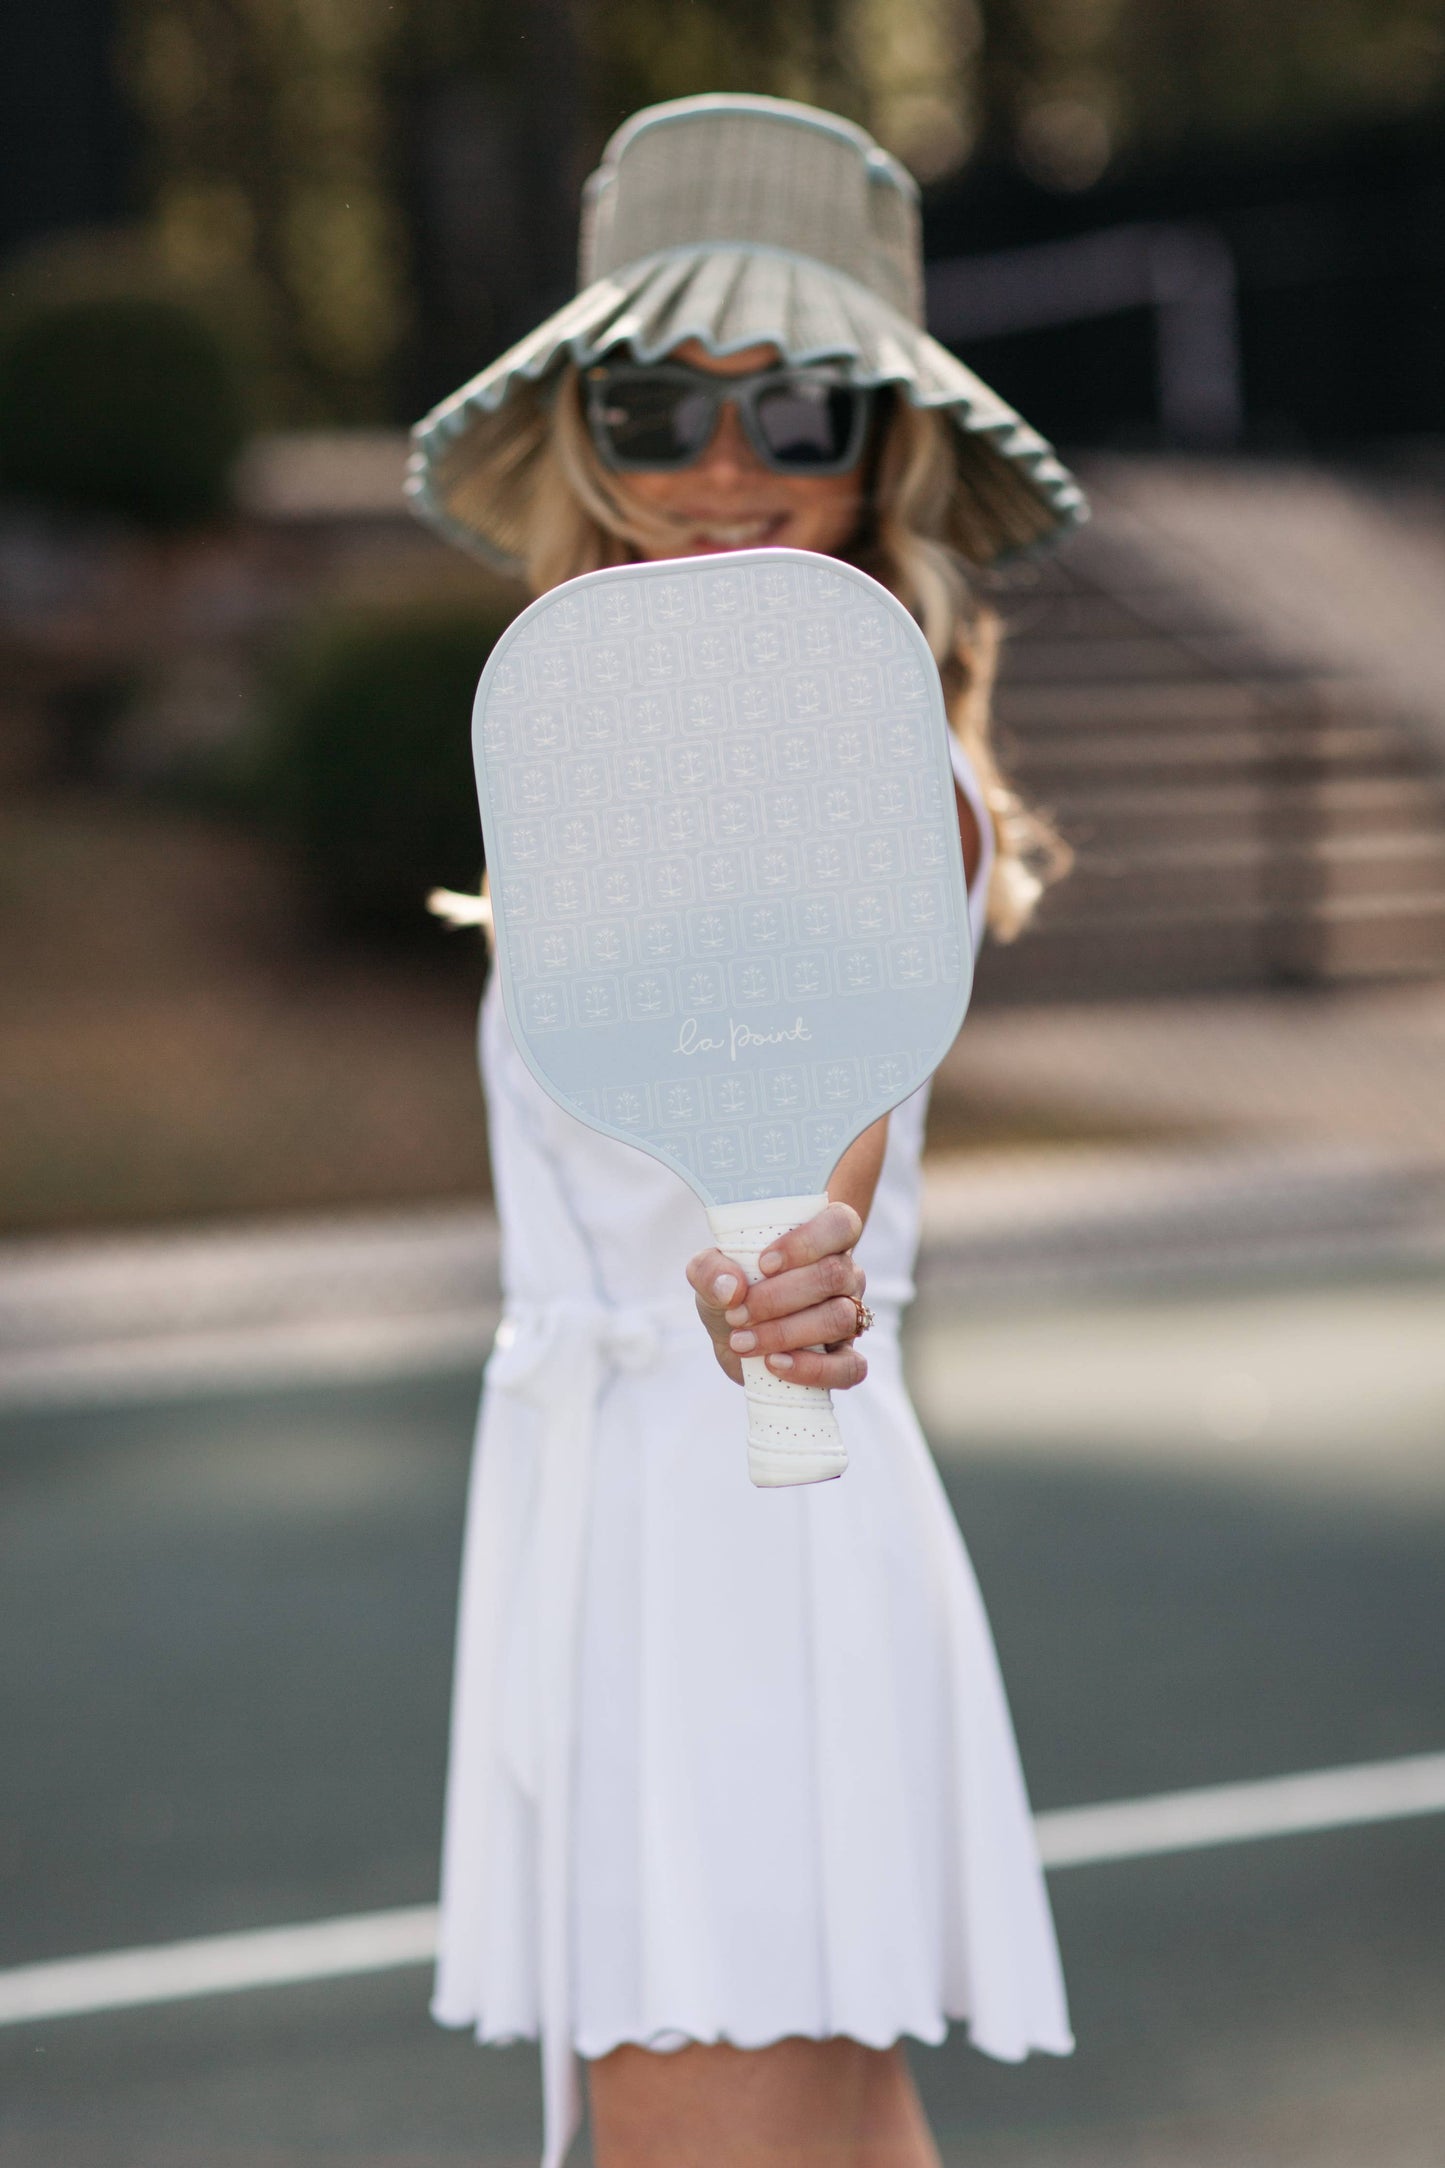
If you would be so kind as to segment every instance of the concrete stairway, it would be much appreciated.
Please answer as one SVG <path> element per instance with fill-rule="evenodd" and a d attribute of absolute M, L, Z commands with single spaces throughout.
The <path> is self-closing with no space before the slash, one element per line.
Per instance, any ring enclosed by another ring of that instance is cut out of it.
<path fill-rule="evenodd" d="M 1035 927 L 1012 951 L 991 950 L 980 969 L 980 995 L 1006 1001 L 1445 974 L 1445 773 L 1429 737 L 1408 728 L 1384 691 L 1298 653 L 1282 653 L 1223 610 L 1177 548 L 1153 546 L 1137 521 L 1105 504 L 1060 561 L 1012 573 L 1000 598 L 1010 630 L 997 703 L 1001 748 L 1011 773 L 1030 800 L 1050 810 L 1077 854 L 1074 873 L 1047 898 Z"/>

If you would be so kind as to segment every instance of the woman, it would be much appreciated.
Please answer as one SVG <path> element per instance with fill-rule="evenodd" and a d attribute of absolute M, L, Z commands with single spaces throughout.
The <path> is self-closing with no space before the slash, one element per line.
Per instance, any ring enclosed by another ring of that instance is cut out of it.
<path fill-rule="evenodd" d="M 955 2017 L 984 2051 L 1009 2059 L 1071 2047 L 1055 1945 L 1005 1702 L 977 1589 L 901 1381 L 896 1328 L 913 1287 L 924 1094 L 859 1139 L 834 1173 L 828 1208 L 777 1246 L 752 1290 L 708 1242 L 698 1200 L 663 1166 L 581 1127 L 541 1092 L 522 1063 L 493 990 L 483 1007 L 482 1049 L 503 1247 L 506 1316 L 488 1372 L 465 1546 L 435 2015 L 488 2041 L 541 2036 L 548 2168 L 560 2163 L 577 2123 L 577 2058 L 587 2065 L 598 2168 L 752 2168 L 761 2162 L 923 2168 L 937 2160 L 898 2042 L 939 2039 Z M 1052 536 L 1082 515 L 1080 494 L 1044 443 L 922 330 L 916 194 L 905 173 L 852 124 L 775 100 L 716 97 L 650 109 L 618 132 L 586 194 L 580 295 L 420 425 L 410 487 L 418 510 L 455 538 L 524 573 L 534 593 L 600 565 L 777 544 L 842 556 L 875 574 L 916 613 L 944 675 L 975 934 L 1020 928 L 1057 846 L 1002 785 L 987 742 L 993 620 L 970 601 L 968 569 Z M 758 1493 L 742 1476 L 739 1358 L 761 1352 L 781 1375 L 837 1389 L 850 1473 L 837 1485 Z"/>

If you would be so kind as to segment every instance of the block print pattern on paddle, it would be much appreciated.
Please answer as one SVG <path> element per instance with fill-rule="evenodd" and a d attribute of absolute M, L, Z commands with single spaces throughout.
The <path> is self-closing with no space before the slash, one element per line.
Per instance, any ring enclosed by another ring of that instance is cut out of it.
<path fill-rule="evenodd" d="M 727 561 L 622 568 L 570 583 L 535 606 L 498 648 L 477 696 L 475 742 L 504 989 L 514 1029 L 542 1081 L 587 1119 L 668 1157 L 714 1202 L 778 1193 L 779 1177 L 829 1171 L 847 1138 L 925 1079 L 960 1020 L 970 972 L 965 895 L 940 687 L 922 636 L 895 600 L 862 575 L 790 552 L 757 552 Z"/>

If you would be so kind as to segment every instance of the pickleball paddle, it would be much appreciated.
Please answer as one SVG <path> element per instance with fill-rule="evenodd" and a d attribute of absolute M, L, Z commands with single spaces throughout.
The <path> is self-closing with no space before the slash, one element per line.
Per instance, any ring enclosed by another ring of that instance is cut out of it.
<path fill-rule="evenodd" d="M 893 595 L 861 571 L 808 553 L 767 549 L 597 571 L 548 592 L 513 621 L 490 656 L 475 699 L 474 744 L 502 1000 L 520 1052 L 542 1087 L 581 1122 L 663 1160 L 701 1196 L 717 1243 L 753 1282 L 768 1245 L 823 1207 L 828 1177 L 849 1143 L 932 1074 L 962 1024 L 972 979 L 967 899 L 940 678 L 921 630 Z M 793 1384 L 746 1358 L 749 1474 L 762 1487 L 814 1482 L 840 1474 L 847 1462 L 827 1391 Z"/>

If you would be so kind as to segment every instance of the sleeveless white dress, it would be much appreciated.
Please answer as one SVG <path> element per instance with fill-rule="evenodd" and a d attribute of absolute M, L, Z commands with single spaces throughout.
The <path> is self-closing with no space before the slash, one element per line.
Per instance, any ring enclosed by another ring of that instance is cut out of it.
<path fill-rule="evenodd" d="M 494 981 L 482 1008 L 481 1050 L 502 1241 L 504 1320 L 487 1368 L 465 1540 L 445 1829 L 435 2018 L 492 2042 L 541 2037 L 546 2168 L 559 2168 L 579 2121 L 578 2057 L 599 2057 L 625 2041 L 662 2049 L 691 2040 L 755 2047 L 788 2036 L 846 2035 L 879 2048 L 906 2034 L 933 2043 L 959 2018 L 980 2050 L 1004 2059 L 1072 2048 L 1058 1955 L 1006 1702 L 976 1581 L 900 1375 L 897 1321 L 913 1290 L 926 1091 L 895 1110 L 877 1194 L 859 1250 L 874 1314 L 865 1384 L 835 1398 L 851 1465 L 839 1482 L 762 1492 L 747 1481 L 743 1397 L 718 1368 L 683 1276 L 686 1260 L 710 1241 L 701 1203 L 667 1167 L 569 1117 L 538 1087 L 512 1042 Z M 978 940 L 992 846 L 988 817 L 963 754 L 954 763 L 986 844 L 970 900 Z"/>

